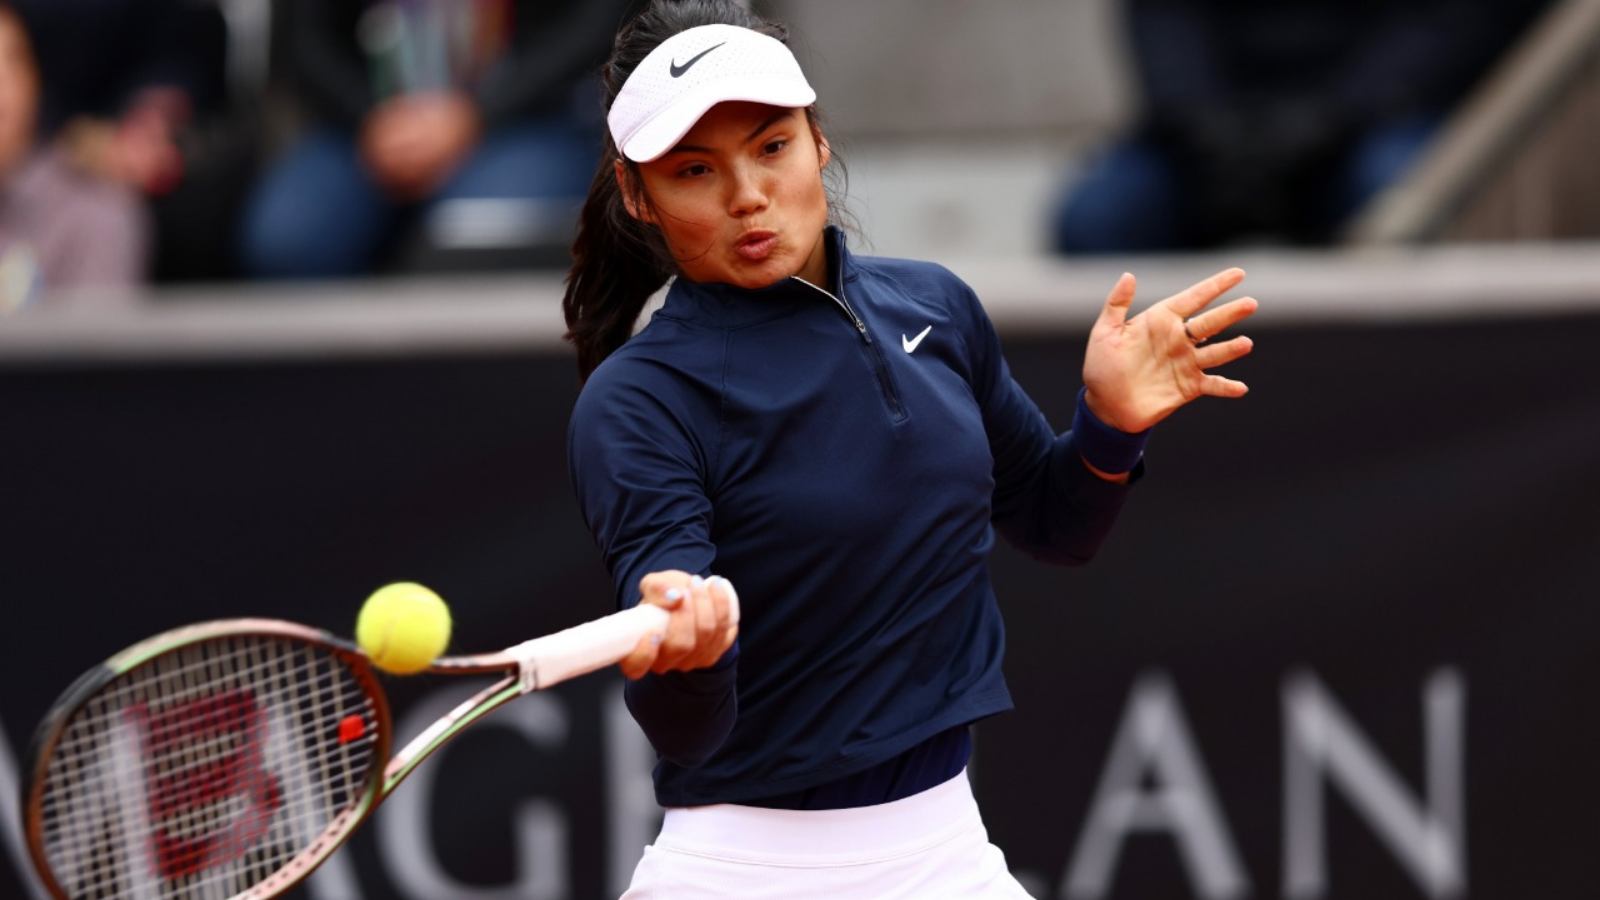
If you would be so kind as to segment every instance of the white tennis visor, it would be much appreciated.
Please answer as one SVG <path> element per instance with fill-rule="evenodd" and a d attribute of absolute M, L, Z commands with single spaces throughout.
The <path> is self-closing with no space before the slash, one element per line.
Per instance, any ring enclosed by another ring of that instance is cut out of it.
<path fill-rule="evenodd" d="M 746 28 L 719 23 L 691 28 L 666 39 L 647 55 L 625 82 L 606 116 L 610 133 L 623 155 L 636 162 L 650 162 L 670 150 L 712 106 L 727 101 L 745 101 L 792 108 L 808 107 L 817 97 L 788 48 L 779 40 Z"/>

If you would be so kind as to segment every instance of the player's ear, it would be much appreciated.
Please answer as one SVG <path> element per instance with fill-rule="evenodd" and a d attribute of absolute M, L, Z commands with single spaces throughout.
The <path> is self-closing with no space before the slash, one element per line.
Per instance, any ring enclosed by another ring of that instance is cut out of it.
<path fill-rule="evenodd" d="M 819 162 L 819 170 L 826 167 L 831 158 L 831 148 L 825 135 L 813 120 L 810 124 L 812 133 L 817 146 Z"/>
<path fill-rule="evenodd" d="M 639 221 L 654 224 L 654 219 L 646 205 L 643 209 L 636 195 L 632 177 L 623 161 L 619 159 L 614 161 L 614 173 L 618 189 L 627 212 L 633 218 Z"/>

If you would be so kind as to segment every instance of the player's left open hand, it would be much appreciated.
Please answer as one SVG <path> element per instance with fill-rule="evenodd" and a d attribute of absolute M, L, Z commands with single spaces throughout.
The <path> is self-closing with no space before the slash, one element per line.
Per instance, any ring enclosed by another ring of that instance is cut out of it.
<path fill-rule="evenodd" d="M 1250 353 L 1254 343 L 1246 335 L 1211 344 L 1210 340 L 1257 311 L 1257 301 L 1249 297 L 1239 298 L 1205 312 L 1207 306 L 1243 281 L 1244 270 L 1232 267 L 1159 302 L 1134 317 L 1128 317 L 1135 291 L 1135 277 L 1125 273 L 1113 288 L 1091 332 L 1083 372 L 1087 403 L 1098 418 L 1115 428 L 1130 433 L 1148 429 L 1199 396 L 1240 398 L 1249 390 L 1245 383 L 1207 372 Z"/>

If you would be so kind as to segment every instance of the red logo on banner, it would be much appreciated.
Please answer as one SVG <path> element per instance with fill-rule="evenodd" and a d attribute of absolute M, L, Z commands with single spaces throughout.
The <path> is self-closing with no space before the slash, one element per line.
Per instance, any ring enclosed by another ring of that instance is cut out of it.
<path fill-rule="evenodd" d="M 140 726 L 144 740 L 144 765 L 148 813 L 153 827 L 151 851 L 158 874 L 171 881 L 240 858 L 267 830 L 274 812 L 284 804 L 280 782 L 263 768 L 262 743 L 265 736 L 265 719 L 251 692 L 233 691 L 151 712 L 143 703 L 128 710 L 128 715 Z M 225 803 L 234 798 L 244 798 L 246 809 L 230 815 Z"/>

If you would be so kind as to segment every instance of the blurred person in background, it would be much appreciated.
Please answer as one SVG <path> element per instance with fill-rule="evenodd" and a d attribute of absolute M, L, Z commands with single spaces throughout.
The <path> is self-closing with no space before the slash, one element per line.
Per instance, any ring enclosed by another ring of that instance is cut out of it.
<path fill-rule="evenodd" d="M 43 87 L 39 121 L 40 137 L 50 142 L 80 174 L 135 192 L 145 199 L 155 231 L 143 269 L 173 270 L 170 259 L 195 259 L 223 274 L 215 259 L 228 251 L 215 237 L 216 222 L 228 214 L 206 214 L 226 192 L 205 176 L 208 161 L 193 154 L 185 141 L 199 125 L 220 113 L 225 105 L 226 28 L 213 0 L 10 0 L 30 32 Z"/>
<path fill-rule="evenodd" d="M 41 78 L 28 29 L 13 7 L 0 3 L 0 314 L 14 310 L 40 297 L 81 291 L 88 288 L 106 289 L 83 294 L 102 299 L 120 297 L 144 279 L 150 223 L 134 190 L 124 182 L 99 178 L 72 165 L 63 145 L 40 142 Z"/>
<path fill-rule="evenodd" d="M 629 3 L 619 0 L 281 0 L 276 32 L 295 99 L 310 125 L 264 175 L 247 208 L 240 253 L 249 273 L 267 277 L 331 277 L 356 275 L 373 270 L 447 201 L 514 200 L 495 209 L 511 215 L 528 240 L 553 239 L 565 251 L 594 163 L 599 124 L 595 72 Z"/>
<path fill-rule="evenodd" d="M 1133 132 L 1104 150 L 1067 189 L 1052 220 L 1055 249 L 1069 253 L 1171 250 L 1212 246 L 1240 239 L 1316 243 L 1330 241 L 1345 220 L 1414 161 L 1452 108 L 1546 3 L 1540 0 L 1207 0 L 1127 0 L 1126 11 L 1134 63 L 1145 105 Z"/>

